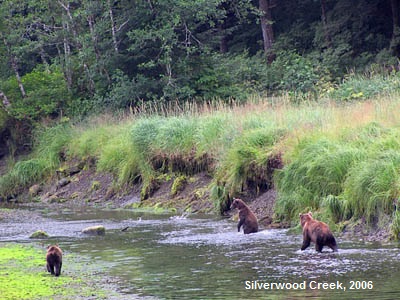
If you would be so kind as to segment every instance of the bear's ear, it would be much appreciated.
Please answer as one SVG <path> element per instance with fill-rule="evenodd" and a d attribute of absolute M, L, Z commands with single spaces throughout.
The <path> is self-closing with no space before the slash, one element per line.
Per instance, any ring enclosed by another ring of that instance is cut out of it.
<path fill-rule="evenodd" d="M 302 213 L 299 213 L 299 217 L 303 216 L 302 215 Z"/>
<path fill-rule="evenodd" d="M 312 218 L 312 212 L 310 211 L 308 213 Z"/>

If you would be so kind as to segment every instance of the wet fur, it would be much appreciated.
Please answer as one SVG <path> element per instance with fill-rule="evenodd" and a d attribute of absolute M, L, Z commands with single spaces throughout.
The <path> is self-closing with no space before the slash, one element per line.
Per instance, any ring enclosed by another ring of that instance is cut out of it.
<path fill-rule="evenodd" d="M 47 247 L 46 262 L 47 260 L 47 269 L 52 275 L 59 276 L 61 272 L 62 262 L 62 250 L 57 246 L 59 245 L 51 245 Z"/>
<path fill-rule="evenodd" d="M 237 226 L 238 230 L 240 233 L 240 229 L 243 225 L 243 230 L 244 234 L 247 234 L 254 233 L 258 232 L 258 222 L 256 217 L 249 207 L 240 199 L 234 199 L 234 200 L 230 208 L 233 209 L 237 208 L 239 211 L 239 221 Z"/>
<path fill-rule="evenodd" d="M 337 244 L 335 239 L 327 224 L 323 222 L 313 219 L 310 211 L 309 213 L 305 214 L 300 214 L 300 219 L 301 225 L 303 229 L 303 242 L 301 250 L 305 250 L 308 246 L 309 247 L 311 242 L 315 243 L 315 248 L 317 252 L 322 252 L 323 247 L 326 246 L 330 247 L 334 252 L 338 252 Z"/>

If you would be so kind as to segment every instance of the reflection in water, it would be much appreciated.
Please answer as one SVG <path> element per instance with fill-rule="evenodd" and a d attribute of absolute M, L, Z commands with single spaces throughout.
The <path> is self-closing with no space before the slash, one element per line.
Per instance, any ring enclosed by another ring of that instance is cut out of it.
<path fill-rule="evenodd" d="M 25 241 L 36 225 L 47 232 L 62 245 L 65 252 L 86 256 L 100 264 L 108 275 L 115 276 L 118 280 L 121 291 L 127 295 L 127 300 L 132 295 L 160 299 L 180 298 L 185 299 L 302 299 L 308 297 L 316 299 L 392 299 L 400 298 L 400 289 L 398 285 L 400 256 L 396 245 L 385 246 L 355 242 L 338 239 L 339 253 L 332 253 L 327 247 L 322 254 L 317 253 L 311 248 L 305 251 L 299 251 L 302 240 L 301 235 L 291 234 L 284 230 L 263 230 L 254 234 L 246 235 L 236 232 L 236 223 L 229 220 L 216 218 L 184 215 L 179 216 L 157 215 L 141 212 L 109 210 L 103 211 L 84 208 L 80 211 L 65 209 L 54 212 L 43 211 L 39 221 L 34 223 L 27 221 L 10 224 L 0 224 L 0 241 L 20 240 Z M 106 236 L 96 237 L 86 237 L 79 232 L 86 226 L 103 224 L 107 230 Z M 273 289 L 263 289 L 272 285 Z"/>

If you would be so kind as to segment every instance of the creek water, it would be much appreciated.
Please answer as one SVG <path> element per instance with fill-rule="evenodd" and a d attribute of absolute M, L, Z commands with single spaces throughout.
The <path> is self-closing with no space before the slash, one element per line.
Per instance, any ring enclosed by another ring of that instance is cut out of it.
<path fill-rule="evenodd" d="M 101 273 L 115 279 L 120 293 L 124 295 L 124 299 L 302 299 L 400 299 L 400 250 L 397 244 L 365 243 L 356 239 L 350 240 L 338 238 L 339 252 L 333 254 L 329 248 L 324 248 L 323 253 L 316 253 L 312 246 L 305 251 L 300 251 L 302 239 L 301 234 L 294 234 L 282 229 L 268 229 L 249 235 L 236 232 L 236 222 L 213 216 L 178 216 L 126 210 L 103 210 L 85 207 L 56 209 L 24 208 L 35 213 L 35 217 L 23 218 L 17 222 L 5 222 L 0 220 L 0 241 L 32 242 L 28 237 L 34 230 L 41 229 L 47 231 L 52 238 L 45 243 L 58 242 L 65 254 L 64 270 L 68 270 L 68 255 L 72 254 L 84 257 L 89 261 L 95 261 Z M 80 233 L 84 227 L 103 224 L 108 232 L 103 236 L 87 236 Z"/>

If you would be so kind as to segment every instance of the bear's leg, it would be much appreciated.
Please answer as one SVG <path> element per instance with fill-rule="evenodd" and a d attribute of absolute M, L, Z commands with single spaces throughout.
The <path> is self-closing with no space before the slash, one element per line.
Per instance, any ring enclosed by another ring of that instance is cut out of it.
<path fill-rule="evenodd" d="M 322 252 L 323 246 L 323 244 L 317 242 L 315 246 L 316 251 L 318 252 Z"/>
<path fill-rule="evenodd" d="M 50 272 L 51 272 L 51 269 L 49 263 L 47 263 L 46 268 L 47 266 L 47 271 Z"/>
<path fill-rule="evenodd" d="M 338 248 L 336 243 L 334 240 L 334 242 L 329 244 L 328 246 L 334 251 L 332 252 L 338 252 Z"/>
<path fill-rule="evenodd" d="M 310 239 L 308 238 L 303 238 L 303 243 L 301 249 L 302 251 L 306 249 L 306 248 L 310 246 Z"/>
<path fill-rule="evenodd" d="M 245 218 L 240 218 L 240 219 L 237 226 L 238 230 L 239 233 L 240 231 L 240 229 L 243 224 L 244 224 L 245 220 Z"/>
<path fill-rule="evenodd" d="M 54 267 L 54 264 L 50 264 L 49 267 L 50 265 L 50 272 L 53 276 L 55 274 L 54 269 L 55 265 Z"/>
<path fill-rule="evenodd" d="M 243 225 L 244 234 L 248 234 L 255 233 L 258 231 L 256 229 L 250 226 Z"/>
<path fill-rule="evenodd" d="M 61 263 L 56 263 L 55 268 L 55 276 L 59 276 L 61 272 Z"/>

